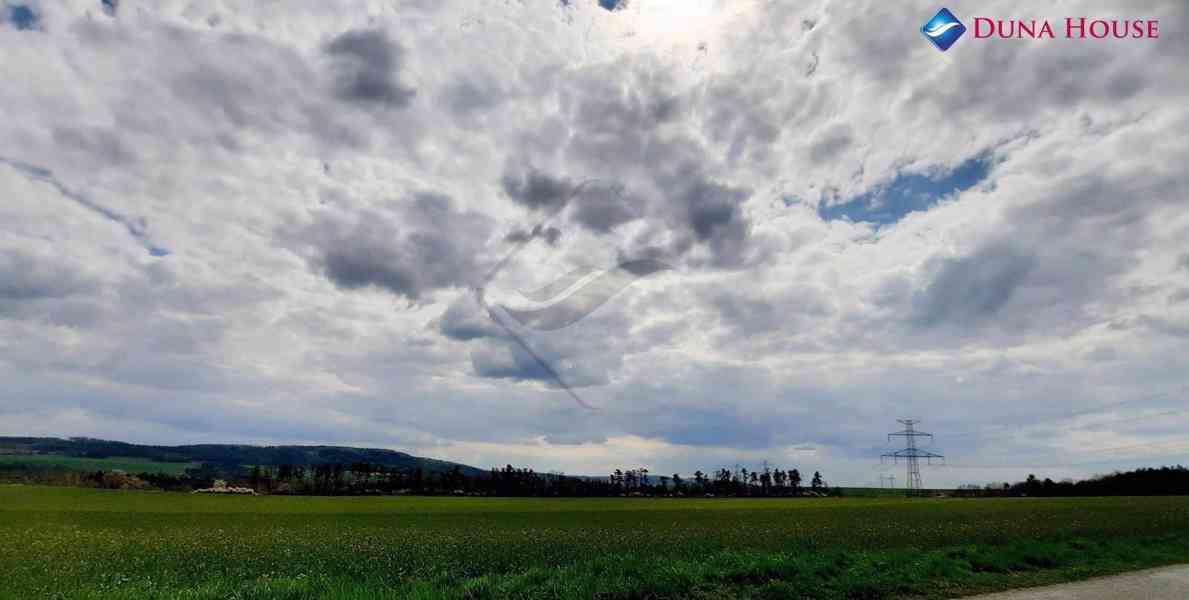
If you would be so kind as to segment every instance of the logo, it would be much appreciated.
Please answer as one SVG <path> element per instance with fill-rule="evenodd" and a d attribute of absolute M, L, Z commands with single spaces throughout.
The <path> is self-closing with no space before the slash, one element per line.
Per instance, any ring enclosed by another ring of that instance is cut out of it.
<path fill-rule="evenodd" d="M 580 267 L 554 279 L 545 287 L 535 290 L 516 290 L 521 297 L 537 305 L 516 309 L 498 301 L 489 301 L 487 287 L 530 242 L 539 237 L 552 244 L 561 233 L 555 228 L 547 227 L 548 223 L 575 198 L 597 189 L 598 180 L 586 180 L 565 192 L 565 197 L 545 220 L 532 228 L 510 234 L 506 240 L 514 244 L 511 250 L 493 267 L 481 284 L 472 288 L 476 302 L 504 332 L 509 340 L 518 346 L 557 387 L 564 389 L 582 408 L 595 409 L 582 399 L 547 357 L 548 353 L 537 350 L 525 334 L 532 332 L 552 332 L 566 328 L 587 317 L 612 298 L 635 282 L 656 273 L 673 269 L 670 265 L 648 258 L 624 261 L 605 269 Z M 623 193 L 617 186 L 608 186 L 613 193 Z"/>
<path fill-rule="evenodd" d="M 1159 20 L 1143 18 L 1133 19 L 1109 19 L 1090 17 L 1065 17 L 1063 22 L 1040 19 L 1005 19 L 983 16 L 975 16 L 972 23 L 974 39 L 1016 40 L 1020 39 L 1037 40 L 1073 39 L 1106 41 L 1136 39 L 1156 40 L 1160 38 Z M 941 51 L 947 51 L 968 29 L 949 9 L 943 8 L 921 27 L 922 34 Z"/>
<path fill-rule="evenodd" d="M 946 51 L 967 31 L 966 27 L 961 23 L 955 15 L 946 8 L 942 8 L 939 12 L 922 26 L 921 33 L 941 51 Z"/>
<path fill-rule="evenodd" d="M 521 327 L 539 331 L 556 331 L 570 326 L 588 316 L 616 295 L 638 280 L 658 272 L 673 269 L 668 265 L 652 258 L 623 262 L 608 271 L 581 267 L 557 279 L 539 290 L 518 290 L 522 297 L 543 305 L 537 308 L 517 309 L 501 304 L 488 307 L 489 313 L 494 306 L 511 316 Z"/>

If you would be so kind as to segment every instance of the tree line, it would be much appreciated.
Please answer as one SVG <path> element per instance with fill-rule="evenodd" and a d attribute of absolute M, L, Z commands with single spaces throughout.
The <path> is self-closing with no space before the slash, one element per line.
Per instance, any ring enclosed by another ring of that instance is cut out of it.
<path fill-rule="evenodd" d="M 249 487 L 261 493 L 303 495 L 458 495 L 568 497 L 675 496 L 771 497 L 840 494 L 838 489 L 829 487 L 820 472 L 814 472 L 806 483 L 798 469 L 775 469 L 767 467 L 752 471 L 743 467 L 717 469 L 708 473 L 699 470 L 685 477 L 678 473 L 656 476 L 646 468 L 617 469 L 605 477 L 572 476 L 561 473 L 541 473 L 529 468 L 517 468 L 509 465 L 484 472 L 455 466 L 443 471 L 431 471 L 421 468 L 409 469 L 359 461 L 346 463 L 260 465 L 230 468 L 226 465 L 206 464 L 186 470 L 183 474 L 149 473 L 128 474 L 118 471 L 73 472 L 59 467 L 32 470 L 26 465 L 18 472 L 0 470 L 0 478 L 35 483 L 130 489 L 152 488 L 171 491 L 187 491 L 211 487 L 215 481 Z"/>
<path fill-rule="evenodd" d="M 749 471 L 746 467 L 722 468 L 708 474 L 700 470 L 695 471 L 691 477 L 684 478 L 679 474 L 652 476 L 647 468 L 627 470 L 618 469 L 609 475 L 608 481 L 614 493 L 630 495 L 679 495 L 751 496 L 768 497 L 801 495 L 808 492 L 817 495 L 833 493 L 827 485 L 820 472 L 815 471 L 808 485 L 803 485 L 803 477 L 797 468 L 785 470 L 765 466 L 762 470 Z"/>
<path fill-rule="evenodd" d="M 767 468 L 750 472 L 747 468 L 719 469 L 708 475 L 699 469 L 689 478 L 678 474 L 653 476 L 647 468 L 617 469 L 604 478 L 572 476 L 554 472 L 541 473 L 529 468 L 519 468 L 508 465 L 478 475 L 470 474 L 457 466 L 441 472 L 428 472 L 420 468 L 408 470 L 361 462 L 348 464 L 336 463 L 305 466 L 301 465 L 257 466 L 251 468 L 242 483 L 265 493 L 285 494 L 339 495 L 438 494 L 471 495 L 563 497 L 664 496 L 752 496 L 765 497 L 811 495 L 827 495 L 833 493 L 819 472 L 814 472 L 807 484 L 797 468 L 787 470 Z"/>
<path fill-rule="evenodd" d="M 1077 481 L 1070 479 L 1055 481 L 1050 478 L 1041 479 L 1031 473 L 1024 482 L 989 484 L 985 486 L 964 486 L 955 493 L 961 496 L 1055 497 L 1100 496 L 1123 496 L 1189 495 L 1189 469 L 1180 465 L 1155 468 L 1142 468 L 1131 471 L 1111 473 Z"/>

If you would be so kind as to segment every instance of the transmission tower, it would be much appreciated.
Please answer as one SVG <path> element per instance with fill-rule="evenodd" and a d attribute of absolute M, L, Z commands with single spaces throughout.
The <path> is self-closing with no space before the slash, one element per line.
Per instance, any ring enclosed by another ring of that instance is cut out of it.
<path fill-rule="evenodd" d="M 895 489 L 895 480 L 896 478 L 894 474 L 884 475 L 881 474 L 880 477 L 881 484 L 881 488 L 885 488 Z M 884 486 L 886 481 L 888 485 Z"/>
<path fill-rule="evenodd" d="M 898 422 L 904 425 L 906 429 L 887 435 L 890 443 L 893 437 L 904 437 L 906 448 L 881 455 L 881 462 L 891 459 L 896 465 L 902 459 L 906 461 L 907 471 L 907 477 L 905 487 L 907 496 L 919 495 L 924 489 L 919 467 L 919 459 L 925 458 L 929 465 L 933 459 L 944 459 L 943 455 L 923 450 L 917 447 L 916 438 L 929 438 L 930 443 L 933 438 L 932 434 L 915 430 L 915 425 L 920 421 L 913 419 L 899 419 Z"/>

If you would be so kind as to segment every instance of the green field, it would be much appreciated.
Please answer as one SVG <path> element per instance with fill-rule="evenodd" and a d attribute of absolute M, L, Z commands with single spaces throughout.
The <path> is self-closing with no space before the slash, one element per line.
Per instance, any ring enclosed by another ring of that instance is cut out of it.
<path fill-rule="evenodd" d="M 530 499 L 390 497 L 219 497 L 165 493 L 0 485 L 0 596 L 14 598 L 737 598 L 853 598 L 940 597 L 1070 579 L 1189 560 L 1189 498 L 1001 499 Z"/>
<path fill-rule="evenodd" d="M 129 457 L 90 458 L 43 454 L 0 454 L 0 470 L 6 465 L 32 465 L 40 467 L 60 467 L 68 470 L 85 472 L 121 470 L 131 474 L 144 473 L 160 473 L 174 475 L 182 475 L 187 468 L 196 467 L 198 463 L 182 462 L 162 462 Z"/>
<path fill-rule="evenodd" d="M 842 487 L 838 489 L 842 496 L 849 498 L 876 498 L 901 497 L 905 495 L 905 489 L 865 487 Z M 952 490 L 927 490 L 926 493 L 930 495 L 937 493 L 948 493 Z"/>

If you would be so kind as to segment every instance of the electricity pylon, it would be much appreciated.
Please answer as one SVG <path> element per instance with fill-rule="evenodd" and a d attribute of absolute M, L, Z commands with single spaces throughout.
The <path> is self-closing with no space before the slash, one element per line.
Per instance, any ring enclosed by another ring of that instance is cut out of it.
<path fill-rule="evenodd" d="M 897 420 L 906 427 L 903 431 L 888 434 L 889 444 L 893 437 L 905 437 L 906 448 L 897 451 L 881 455 L 881 463 L 890 458 L 896 464 L 903 458 L 906 462 L 907 468 L 906 495 L 911 496 L 920 494 L 924 488 L 919 467 L 919 459 L 924 458 L 929 465 L 933 459 L 944 459 L 943 455 L 919 449 L 916 443 L 917 438 L 928 437 L 931 443 L 933 438 L 932 434 L 915 430 L 915 425 L 920 421 L 912 419 L 901 419 Z"/>

